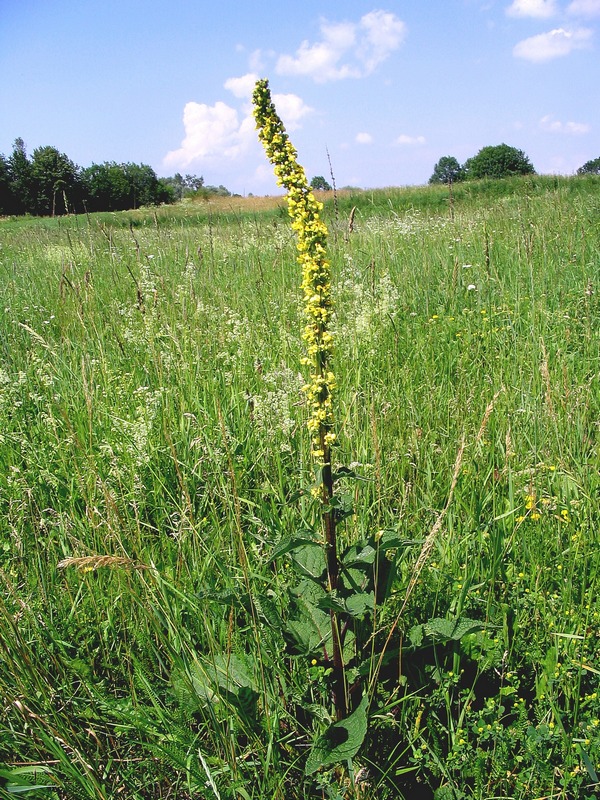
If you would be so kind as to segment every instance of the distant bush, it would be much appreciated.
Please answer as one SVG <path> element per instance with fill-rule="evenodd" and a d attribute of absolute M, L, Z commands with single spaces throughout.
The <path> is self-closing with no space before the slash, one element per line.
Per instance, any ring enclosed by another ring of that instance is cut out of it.
<path fill-rule="evenodd" d="M 530 175 L 535 174 L 535 170 L 529 159 L 522 150 L 503 144 L 495 146 L 488 146 L 483 148 L 473 157 L 465 163 L 464 168 L 467 179 L 495 178 L 502 178 L 520 175 Z"/>
<path fill-rule="evenodd" d="M 443 156 L 436 164 L 432 175 L 428 182 L 431 184 L 448 184 L 458 182 L 465 179 L 465 169 L 461 166 L 456 158 L 452 156 Z"/>

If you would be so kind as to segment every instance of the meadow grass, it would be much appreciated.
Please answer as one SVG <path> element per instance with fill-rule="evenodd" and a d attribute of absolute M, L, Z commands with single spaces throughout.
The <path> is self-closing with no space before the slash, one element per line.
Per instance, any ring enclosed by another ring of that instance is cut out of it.
<path fill-rule="evenodd" d="M 27 788 L 34 798 L 290 798 L 316 797 L 557 798 L 593 797 L 600 769 L 598 501 L 600 199 L 597 180 L 534 179 L 455 186 L 452 210 L 445 187 L 345 193 L 325 205 L 335 305 L 338 446 L 333 457 L 362 480 L 345 480 L 346 519 L 337 532 L 344 546 L 390 530 L 404 543 L 386 554 L 395 574 L 391 594 L 378 608 L 364 648 L 370 649 L 368 733 L 355 761 L 306 775 L 306 754 L 331 721 L 330 682 L 318 649 L 299 651 L 289 624 L 302 602 L 285 538 L 315 525 L 309 487 L 313 482 L 301 362 L 303 318 L 295 246 L 281 199 L 239 198 L 114 214 L 0 222 L 0 766 L 0 795 Z"/>

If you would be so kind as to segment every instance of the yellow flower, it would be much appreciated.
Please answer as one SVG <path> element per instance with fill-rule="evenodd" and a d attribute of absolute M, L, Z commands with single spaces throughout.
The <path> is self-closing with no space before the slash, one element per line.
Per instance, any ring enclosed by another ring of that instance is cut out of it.
<path fill-rule="evenodd" d="M 330 463 L 330 447 L 334 444 L 332 395 L 336 387 L 334 373 L 328 368 L 333 349 L 333 337 L 328 329 L 333 314 L 330 268 L 326 255 L 327 228 L 319 216 L 323 206 L 315 197 L 308 184 L 304 170 L 297 162 L 297 153 L 290 140 L 271 100 L 268 80 L 259 80 L 256 84 L 253 96 L 255 118 L 260 138 L 280 184 L 287 190 L 287 207 L 297 239 L 298 262 L 302 269 L 301 287 L 304 294 L 304 310 L 306 322 L 302 337 L 306 344 L 307 355 L 301 362 L 309 368 L 309 379 L 303 390 L 306 394 L 309 411 L 307 426 L 311 434 L 313 456 L 321 465 Z"/>

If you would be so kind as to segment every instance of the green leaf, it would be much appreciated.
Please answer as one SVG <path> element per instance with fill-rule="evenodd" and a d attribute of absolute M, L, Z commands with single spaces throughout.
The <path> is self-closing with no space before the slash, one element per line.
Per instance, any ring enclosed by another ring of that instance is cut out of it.
<path fill-rule="evenodd" d="M 278 608 L 274 601 L 269 597 L 265 595 L 257 595 L 253 597 L 254 602 L 259 618 L 275 630 L 280 630 L 282 623 L 281 616 Z"/>
<path fill-rule="evenodd" d="M 413 647 L 417 648 L 421 647 L 423 641 L 424 635 L 424 625 L 420 624 L 411 628 L 409 632 L 409 639 Z"/>
<path fill-rule="evenodd" d="M 431 620 L 425 624 L 425 631 L 427 635 L 433 638 L 444 639 L 458 641 L 467 635 L 481 630 L 485 627 L 484 623 L 464 617 L 460 617 L 454 620 L 438 618 Z"/>
<path fill-rule="evenodd" d="M 334 482 L 335 482 L 341 479 L 351 479 L 360 481 L 369 482 L 373 480 L 359 474 L 354 470 L 348 467 L 344 466 L 340 466 L 337 471 L 332 474 L 332 478 Z"/>
<path fill-rule="evenodd" d="M 361 747 L 367 732 L 367 716 L 366 712 L 368 701 L 365 695 L 360 704 L 351 715 L 345 719 L 330 726 L 314 743 L 307 760 L 305 773 L 308 777 L 324 766 L 352 759 Z"/>
<path fill-rule="evenodd" d="M 270 561 L 274 560 L 305 545 L 310 545 L 316 543 L 315 539 L 310 530 L 302 531 L 294 536 L 284 537 L 274 549 L 269 556 Z"/>
<path fill-rule="evenodd" d="M 588 754 L 580 744 L 579 750 L 587 772 L 590 778 L 594 784 L 598 784 L 599 780 L 596 771 L 592 762 Z"/>
<path fill-rule="evenodd" d="M 343 600 L 338 597 L 335 593 L 331 592 L 326 594 L 326 596 L 320 599 L 317 604 L 317 607 L 323 611 L 331 610 L 342 613 L 346 611 L 346 607 Z"/>
<path fill-rule="evenodd" d="M 412 540 L 407 540 L 403 538 L 394 530 L 384 530 L 381 537 L 376 541 L 381 553 L 391 549 L 400 548 L 407 548 L 413 545 L 422 544 L 422 541 Z"/>
<path fill-rule="evenodd" d="M 315 581 L 319 582 L 323 579 L 326 572 L 326 565 L 324 549 L 320 544 L 312 543 L 299 546 L 291 552 L 292 563 L 298 571 L 303 575 Z"/>
<path fill-rule="evenodd" d="M 253 660 L 247 655 L 230 653 L 232 654 L 218 654 L 210 661 L 206 659 L 200 659 L 191 666 L 189 674 L 185 678 L 181 675 L 173 675 L 173 688 L 180 702 L 192 705 L 197 705 L 200 699 L 201 704 L 218 702 L 220 698 L 228 697 L 229 701 L 247 700 L 250 691 L 257 693 L 258 687 L 253 675 Z"/>
<path fill-rule="evenodd" d="M 344 555 L 342 560 L 343 560 L 344 567 L 357 567 L 359 568 L 364 565 L 370 565 L 374 564 L 376 553 L 375 549 L 372 545 L 368 544 L 359 549 L 360 546 L 353 546 L 349 548 Z"/>
<path fill-rule="evenodd" d="M 296 644 L 300 655 L 311 655 L 322 648 L 325 643 L 331 638 L 331 622 L 329 613 L 320 609 L 318 605 L 326 600 L 327 594 L 319 584 L 306 579 L 290 591 L 294 606 L 292 618 L 288 621 L 284 634 Z"/>
<path fill-rule="evenodd" d="M 56 788 L 55 784 L 34 784 L 28 783 L 29 779 L 39 779 L 44 773 L 50 775 L 51 771 L 48 767 L 42 766 L 29 766 L 25 767 L 10 769 L 0 769 L 0 786 L 2 786 L 2 782 L 6 781 L 3 786 L 4 791 L 11 795 L 16 794 L 21 794 L 48 789 Z"/>
<path fill-rule="evenodd" d="M 346 598 L 346 609 L 349 615 L 356 618 L 362 618 L 367 613 L 373 611 L 375 603 L 374 594 L 373 592 L 362 592 L 351 595 Z"/>

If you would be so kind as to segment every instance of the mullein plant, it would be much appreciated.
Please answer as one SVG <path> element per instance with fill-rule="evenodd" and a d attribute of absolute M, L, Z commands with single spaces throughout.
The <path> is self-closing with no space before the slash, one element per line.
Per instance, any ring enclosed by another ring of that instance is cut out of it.
<path fill-rule="evenodd" d="M 297 238 L 298 260 L 302 270 L 302 288 L 304 295 L 305 326 L 302 337 L 306 345 L 306 355 L 302 360 L 309 372 L 308 383 L 302 388 L 306 395 L 309 412 L 307 424 L 311 437 L 311 450 L 318 477 L 312 493 L 320 501 L 323 520 L 328 590 L 335 593 L 338 587 L 339 569 L 336 535 L 336 517 L 334 497 L 334 477 L 331 461 L 332 446 L 335 442 L 333 400 L 335 388 L 335 376 L 331 369 L 333 338 L 330 330 L 333 312 L 331 289 L 331 273 L 326 251 L 327 228 L 320 216 L 323 206 L 315 197 L 308 184 L 304 170 L 297 160 L 297 154 L 275 109 L 267 80 L 258 80 L 253 93 L 254 112 L 259 138 L 263 144 L 267 156 L 273 165 L 278 185 L 286 189 L 288 211 Z M 332 609 L 330 613 L 331 618 L 334 703 L 338 720 L 346 716 L 348 709 L 341 640 L 337 613 Z"/>

